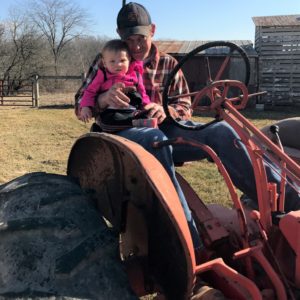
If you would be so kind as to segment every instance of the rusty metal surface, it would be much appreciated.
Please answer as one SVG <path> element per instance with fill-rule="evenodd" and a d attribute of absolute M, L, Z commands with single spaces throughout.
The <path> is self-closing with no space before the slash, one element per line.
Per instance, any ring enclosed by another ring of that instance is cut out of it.
<path fill-rule="evenodd" d="M 211 244 L 215 241 L 217 241 L 227 237 L 228 233 L 223 227 L 217 218 L 215 217 L 214 212 L 211 212 L 208 208 L 203 202 L 185 179 L 178 173 L 176 173 L 177 178 L 182 188 L 191 210 L 193 212 L 195 221 L 199 228 L 203 228 L 202 234 L 207 244 Z"/>
<path fill-rule="evenodd" d="M 78 179 L 82 187 L 93 191 L 100 211 L 122 234 L 123 239 L 128 237 L 127 243 L 123 243 L 125 255 L 130 255 L 129 246 L 134 245 L 141 249 L 133 249 L 133 255 L 144 258 L 148 253 L 146 247 L 150 248 L 148 260 L 152 270 L 171 299 L 176 295 L 177 299 L 186 299 L 191 291 L 194 277 L 195 261 L 192 242 L 185 217 L 175 189 L 167 173 L 156 159 L 139 145 L 128 140 L 115 135 L 94 133 L 89 133 L 78 139 L 71 150 L 68 163 L 68 175 Z M 126 221 L 134 215 L 137 221 L 136 225 L 149 236 L 146 242 L 133 241 L 140 238 L 141 232 L 136 232 L 134 224 Z"/>
<path fill-rule="evenodd" d="M 184 41 L 166 41 L 160 40 L 158 41 L 154 41 L 155 45 L 159 48 L 160 51 L 171 54 L 184 55 L 188 53 L 198 47 L 211 41 L 204 40 Z M 246 51 L 248 55 L 253 56 L 257 56 L 257 54 L 253 47 L 252 41 L 248 40 L 229 40 L 239 46 L 240 46 Z M 202 52 L 203 54 L 216 55 L 223 55 L 228 53 L 229 49 L 228 47 L 217 47 L 219 48 L 208 49 Z"/>
<path fill-rule="evenodd" d="M 279 15 L 275 16 L 268 16 L 252 17 L 252 19 L 255 25 L 258 26 L 300 26 L 300 15 Z"/>

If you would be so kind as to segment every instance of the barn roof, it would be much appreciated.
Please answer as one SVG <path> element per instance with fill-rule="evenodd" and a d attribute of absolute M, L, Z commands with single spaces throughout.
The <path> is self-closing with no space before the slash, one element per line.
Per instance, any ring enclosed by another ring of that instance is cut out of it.
<path fill-rule="evenodd" d="M 156 44 L 160 51 L 171 54 L 175 55 L 184 55 L 188 53 L 199 46 L 212 41 L 195 40 L 193 41 L 184 41 L 162 40 L 157 40 L 153 42 Z M 230 40 L 230 42 L 234 43 L 243 48 L 249 56 L 257 56 L 257 53 L 253 47 L 252 41 L 248 40 Z M 204 51 L 205 54 L 214 55 L 223 55 L 228 53 L 229 47 L 218 47 L 220 48 L 215 48 Z"/>
<path fill-rule="evenodd" d="M 297 15 L 286 15 L 270 16 L 252 17 L 252 19 L 255 25 L 258 26 L 300 26 L 300 16 L 299 14 Z"/>

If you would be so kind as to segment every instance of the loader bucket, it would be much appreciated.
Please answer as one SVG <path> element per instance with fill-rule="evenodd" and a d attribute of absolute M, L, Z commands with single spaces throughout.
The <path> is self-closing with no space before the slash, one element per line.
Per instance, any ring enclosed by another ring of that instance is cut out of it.
<path fill-rule="evenodd" d="M 152 155 L 137 144 L 124 138 L 104 133 L 89 133 L 77 139 L 70 153 L 67 174 L 78 179 L 82 188 L 89 191 L 97 204 L 97 208 L 102 216 L 111 223 L 113 227 L 120 235 L 120 247 L 121 257 L 128 268 L 133 265 L 132 270 L 128 270 L 129 279 L 134 290 L 140 296 L 148 293 L 152 286 L 153 292 L 160 290 L 170 299 L 186 299 L 190 297 L 194 279 L 193 272 L 195 261 L 192 242 L 185 216 L 175 189 L 168 175 L 162 166 Z"/>

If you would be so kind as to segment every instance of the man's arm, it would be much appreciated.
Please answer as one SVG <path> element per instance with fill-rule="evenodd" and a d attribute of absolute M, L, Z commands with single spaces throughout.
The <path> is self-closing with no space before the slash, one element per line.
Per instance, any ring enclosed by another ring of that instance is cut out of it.
<path fill-rule="evenodd" d="M 118 82 L 113 85 L 109 90 L 99 95 L 97 101 L 98 107 L 100 111 L 101 111 L 108 107 L 108 106 L 116 108 L 127 108 L 129 105 L 130 100 L 124 93 L 125 84 L 120 82 Z"/>
<path fill-rule="evenodd" d="M 162 106 L 163 102 L 162 94 L 167 82 L 169 76 L 174 69 L 177 64 L 176 58 L 164 53 L 158 52 L 157 48 L 153 44 L 153 53 L 156 53 L 154 59 L 149 63 L 144 66 L 144 82 L 146 89 L 147 93 L 151 99 L 152 103 Z M 184 120 L 190 119 L 191 115 L 191 101 L 190 97 L 181 97 L 174 99 L 169 102 L 169 111 L 172 115 L 173 118 L 178 118 Z M 169 86 L 168 91 L 168 96 L 177 96 L 183 94 L 189 93 L 189 89 L 187 83 L 183 74 L 181 70 L 179 70 L 173 79 Z"/>
<path fill-rule="evenodd" d="M 186 120 L 190 119 L 192 114 L 191 103 L 191 98 L 189 97 L 183 97 L 172 100 L 170 103 L 170 105 L 182 120 Z M 189 90 L 187 82 L 182 71 L 180 69 L 175 76 L 173 81 L 172 82 L 169 87 L 169 96 L 176 96 L 181 94 L 185 94 L 189 93 Z M 168 67 L 169 74 L 174 69 L 177 64 L 177 62 L 172 56 Z"/>

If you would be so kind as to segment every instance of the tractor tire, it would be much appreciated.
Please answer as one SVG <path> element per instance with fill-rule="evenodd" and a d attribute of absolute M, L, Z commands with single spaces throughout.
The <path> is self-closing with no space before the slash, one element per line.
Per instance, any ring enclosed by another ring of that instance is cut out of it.
<path fill-rule="evenodd" d="M 119 257 L 118 244 L 118 236 L 112 229 L 107 226 L 92 203 L 90 193 L 83 191 L 77 183 L 67 176 L 43 173 L 30 173 L 0 186 L 0 299 L 138 299 L 130 288 L 128 280 Z"/>

